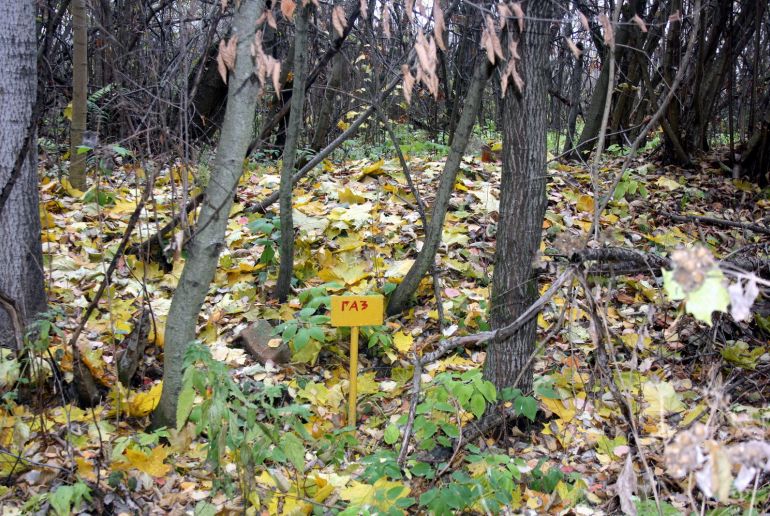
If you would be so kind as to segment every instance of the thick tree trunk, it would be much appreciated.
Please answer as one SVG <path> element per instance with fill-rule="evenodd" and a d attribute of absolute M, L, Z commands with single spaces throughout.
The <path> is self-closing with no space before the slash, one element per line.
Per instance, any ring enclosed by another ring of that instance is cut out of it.
<path fill-rule="evenodd" d="M 581 100 L 581 87 L 583 78 L 584 58 L 586 52 L 581 52 L 580 56 L 575 61 L 572 71 L 570 87 L 570 100 L 571 104 L 568 116 L 567 127 L 567 133 L 565 145 L 563 151 L 564 155 L 568 153 L 573 149 L 576 127 L 577 118 L 581 108 L 580 104 Z M 583 51 L 583 45 L 579 43 L 578 48 Z"/>
<path fill-rule="evenodd" d="M 87 125 L 87 98 L 88 76 L 87 46 L 88 42 L 87 31 L 87 16 L 85 0 L 73 0 L 71 4 L 71 11 L 73 19 L 73 37 L 72 114 L 70 140 L 70 168 L 69 179 L 73 187 L 82 190 L 86 190 L 86 154 L 80 154 L 76 151 L 83 141 L 83 135 Z"/>
<path fill-rule="evenodd" d="M 153 427 L 175 427 L 178 397 L 181 387 L 184 355 L 191 341 L 195 340 L 195 329 L 198 316 L 216 269 L 220 252 L 225 244 L 224 237 L 235 190 L 242 173 L 243 162 L 252 132 L 259 87 L 253 76 L 253 63 L 250 48 L 255 36 L 256 22 L 263 10 L 263 0 L 242 0 L 234 17 L 233 37 L 238 37 L 235 68 L 229 78 L 230 85 L 226 112 L 211 180 L 207 186 L 196 232 L 189 243 L 187 260 L 173 297 L 167 320 L 165 336 L 163 389 L 160 402 L 153 416 Z"/>
<path fill-rule="evenodd" d="M 306 61 L 306 54 L 308 39 L 308 20 L 311 8 L 310 4 L 299 11 L 295 16 L 294 73 L 289 120 L 286 130 L 286 138 L 284 147 L 279 194 L 281 237 L 279 274 L 275 294 L 279 302 L 285 302 L 289 294 L 293 272 L 294 232 L 292 210 L 292 190 L 293 184 L 292 177 L 294 172 L 298 142 L 304 116 L 305 79 L 307 66 Z"/>
<path fill-rule="evenodd" d="M 503 150 L 500 208 L 500 218 L 498 224 L 491 307 L 492 328 L 500 328 L 513 321 L 522 314 L 537 297 L 537 283 L 532 266 L 540 245 L 542 225 L 547 202 L 545 191 L 548 173 L 546 168 L 547 66 L 549 51 L 550 20 L 558 14 L 551 0 L 530 0 L 524 5 L 527 19 L 523 34 L 512 34 L 508 36 L 518 38 L 521 60 L 517 65 L 525 84 L 523 94 L 509 90 L 502 104 Z M 532 379 L 530 356 L 533 352 L 536 333 L 536 316 L 509 338 L 493 341 L 489 344 L 483 375 L 499 389 L 510 386 L 520 377 L 517 387 L 526 392 L 531 389 Z"/>
<path fill-rule="evenodd" d="M 0 204 L 0 292 L 5 298 L 13 300 L 24 323 L 46 308 L 44 285 L 38 195 L 36 140 L 31 122 L 36 95 L 36 73 L 35 2 L 31 0 L 0 1 L 0 69 L 5 70 L 0 76 L 0 175 L 0 197 L 5 199 Z M 0 346 L 16 347 L 16 336 L 10 315 L 0 308 Z M 32 131 L 26 156 L 19 156 L 28 131 Z"/>
<path fill-rule="evenodd" d="M 403 311 L 426 273 L 434 263 L 436 253 L 441 242 L 444 221 L 462 157 L 464 153 L 477 115 L 479 111 L 485 85 L 493 69 L 484 56 L 480 56 L 481 62 L 477 65 L 452 142 L 432 209 L 429 225 L 426 229 L 424 244 L 411 268 L 391 296 L 387 308 L 387 314 L 392 315 Z"/>

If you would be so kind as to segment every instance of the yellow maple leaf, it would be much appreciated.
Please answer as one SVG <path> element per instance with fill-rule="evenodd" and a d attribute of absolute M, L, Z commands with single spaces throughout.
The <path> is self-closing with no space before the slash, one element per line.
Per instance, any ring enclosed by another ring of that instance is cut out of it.
<path fill-rule="evenodd" d="M 149 415 L 155 408 L 158 404 L 162 390 L 162 382 L 160 382 L 153 386 L 149 391 L 137 393 L 130 399 L 127 409 L 128 415 L 132 417 L 143 417 Z"/>
<path fill-rule="evenodd" d="M 342 191 L 338 195 L 339 202 L 343 203 L 356 204 L 365 202 L 366 198 L 353 192 L 348 186 Z"/>
<path fill-rule="evenodd" d="M 85 193 L 73 187 L 70 182 L 67 178 L 62 178 L 61 183 L 64 190 L 69 196 L 80 199 Z"/>
<path fill-rule="evenodd" d="M 393 335 L 393 341 L 394 345 L 398 351 L 404 354 L 408 352 L 412 349 L 413 341 L 413 336 L 399 331 Z"/>
<path fill-rule="evenodd" d="M 115 467 L 121 469 L 135 468 L 154 477 L 163 477 L 169 474 L 172 468 L 169 464 L 164 464 L 164 460 L 167 458 L 171 451 L 169 447 L 161 445 L 156 447 L 148 454 L 136 449 L 126 449 L 125 454 L 127 462 L 115 464 Z"/>

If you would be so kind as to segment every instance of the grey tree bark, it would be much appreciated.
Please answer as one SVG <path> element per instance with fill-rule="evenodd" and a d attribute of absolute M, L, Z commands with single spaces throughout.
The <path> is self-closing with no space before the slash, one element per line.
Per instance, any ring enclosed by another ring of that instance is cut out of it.
<path fill-rule="evenodd" d="M 153 427 L 175 426 L 178 397 L 181 387 L 184 355 L 191 341 L 195 340 L 195 329 L 199 313 L 215 273 L 220 252 L 225 245 L 224 238 L 234 192 L 243 170 L 243 162 L 252 132 L 259 87 L 254 74 L 254 66 L 250 50 L 257 27 L 256 22 L 263 10 L 263 0 L 241 0 L 234 17 L 233 37 L 238 37 L 235 68 L 229 77 L 228 102 L 212 176 L 206 189 L 196 232 L 188 244 L 188 257 L 172 300 L 167 320 L 165 336 L 163 388 L 159 404 L 153 415 Z"/>
<path fill-rule="evenodd" d="M 469 88 L 460 119 L 456 127 L 449 154 L 446 161 L 432 209 L 429 224 L 425 231 L 425 237 L 423 246 L 409 271 L 390 297 L 387 308 L 388 315 L 397 314 L 405 309 L 410 299 L 417 289 L 421 280 L 434 262 L 436 253 L 441 242 L 444 221 L 462 157 L 465 151 L 481 102 L 485 85 L 494 68 L 484 56 L 480 56 L 480 61 L 477 65 Z"/>
<path fill-rule="evenodd" d="M 24 323 L 46 309 L 39 216 L 37 163 L 35 129 L 32 122 L 37 86 L 36 51 L 35 2 L 31 0 L 17 0 L 12 2 L 0 1 L 0 68 L 3 72 L 0 76 L 0 175 L 0 237 L 0 295 L 14 302 Z M 17 334 L 12 323 L 11 315 L 0 308 L 0 346 L 15 347 Z M 28 136 L 26 157 L 19 155 Z"/>
<path fill-rule="evenodd" d="M 533 272 L 533 262 L 540 246 L 542 225 L 547 202 L 545 191 L 547 179 L 546 157 L 547 95 L 548 86 L 547 65 L 549 52 L 550 22 L 558 13 L 551 0 L 530 0 L 523 4 L 527 18 L 523 33 L 510 33 L 509 37 L 518 38 L 521 60 L 516 64 L 524 81 L 524 94 L 509 90 L 502 103 L 503 139 L 500 214 L 498 225 L 491 305 L 491 322 L 493 328 L 501 328 L 513 321 L 527 309 L 537 297 L 537 282 Z M 518 387 L 526 392 L 530 389 L 533 381 L 529 358 L 533 351 L 536 333 L 536 316 L 509 337 L 489 343 L 483 375 L 499 389 L 510 386 L 519 378 Z"/>
<path fill-rule="evenodd" d="M 87 13 L 85 0 L 73 0 L 70 7 L 73 19 L 73 79 L 72 114 L 70 138 L 70 168 L 69 179 L 73 187 L 82 190 L 86 189 L 86 155 L 77 153 L 78 147 L 82 145 L 83 136 L 87 123 L 87 90 L 88 86 L 87 33 Z"/>
<path fill-rule="evenodd" d="M 293 272 L 294 232 L 292 210 L 292 193 L 293 183 L 292 178 L 294 171 L 299 137 L 304 116 L 305 78 L 307 69 L 306 56 L 308 37 L 308 20 L 311 8 L 310 4 L 299 10 L 295 15 L 294 74 L 289 121 L 286 130 L 279 193 L 280 219 L 281 234 L 279 274 L 275 291 L 275 295 L 279 302 L 285 302 L 289 294 Z"/>

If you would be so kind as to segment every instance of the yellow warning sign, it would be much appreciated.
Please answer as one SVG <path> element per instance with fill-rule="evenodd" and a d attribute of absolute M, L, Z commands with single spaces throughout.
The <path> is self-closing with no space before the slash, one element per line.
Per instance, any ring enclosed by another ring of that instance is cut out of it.
<path fill-rule="evenodd" d="M 383 321 L 384 305 L 383 296 L 379 295 L 370 295 L 366 296 L 331 296 L 331 322 L 332 326 L 347 326 L 351 327 L 381 325 Z"/>

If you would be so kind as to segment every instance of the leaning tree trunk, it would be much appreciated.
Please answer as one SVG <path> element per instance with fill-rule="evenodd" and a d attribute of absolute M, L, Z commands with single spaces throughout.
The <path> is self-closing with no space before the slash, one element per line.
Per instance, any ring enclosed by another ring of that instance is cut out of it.
<path fill-rule="evenodd" d="M 163 389 L 159 404 L 153 415 L 153 427 L 175 427 L 178 397 L 181 387 L 184 355 L 189 345 L 195 338 L 195 328 L 200 310 L 216 270 L 220 252 L 225 245 L 224 238 L 234 193 L 243 170 L 243 162 L 252 132 L 259 88 L 253 77 L 254 68 L 250 49 L 256 33 L 256 22 L 263 10 L 263 0 L 241 0 L 235 16 L 232 37 L 238 37 L 235 68 L 229 77 L 230 85 L 226 112 L 212 177 L 208 184 L 196 231 L 189 243 L 187 260 L 172 300 L 167 320 L 165 335 Z"/>
<path fill-rule="evenodd" d="M 289 121 L 286 130 L 286 137 L 284 148 L 279 193 L 281 238 L 280 243 L 280 257 L 279 274 L 276 286 L 275 295 L 279 302 L 286 302 L 290 288 L 294 262 L 293 258 L 294 246 L 293 218 L 292 213 L 292 190 L 293 184 L 292 177 L 294 172 L 299 135 L 301 130 L 303 118 L 305 90 L 306 60 L 306 53 L 308 38 L 308 20 L 311 7 L 308 5 L 300 9 L 295 18 L 294 73 Z"/>
<path fill-rule="evenodd" d="M 421 280 L 434 262 L 436 253 L 441 242 L 444 221 L 462 157 L 465 151 L 481 102 L 485 85 L 493 69 L 484 56 L 479 56 L 480 63 L 476 67 L 474 74 L 454 136 L 437 191 L 425 237 L 424 244 L 411 268 L 391 296 L 387 308 L 387 314 L 392 315 L 400 312 L 405 309 L 410 299 L 417 289 Z"/>
<path fill-rule="evenodd" d="M 35 4 L 33 0 L 0 1 L 0 68 L 5 71 L 0 76 L 0 176 L 0 295 L 4 301 L 0 310 L 0 346 L 16 347 L 19 328 L 12 318 L 21 318 L 17 322 L 22 324 L 46 308 L 44 285 L 38 195 L 36 144 L 35 129 L 32 122 L 37 80 L 36 67 Z M 8 301 L 15 305 L 15 314 L 8 313 Z M 27 153 L 21 154 L 26 141 Z"/>
<path fill-rule="evenodd" d="M 73 187 L 82 190 L 86 189 L 86 155 L 78 152 L 78 148 L 82 145 L 84 132 L 87 124 L 87 98 L 88 76 L 87 49 L 87 16 L 85 0 L 72 0 L 71 9 L 73 20 L 73 75 L 72 114 L 70 140 L 70 168 L 69 179 Z"/>
<path fill-rule="evenodd" d="M 508 35 L 519 40 L 518 49 L 522 59 L 516 64 L 524 82 L 524 92 L 508 91 L 502 105 L 503 145 L 500 208 L 497 236 L 491 305 L 491 322 L 493 328 L 500 328 L 518 318 L 537 297 L 537 282 L 533 272 L 533 265 L 541 240 L 541 230 L 547 202 L 545 192 L 548 173 L 546 166 L 547 68 L 549 49 L 549 22 L 557 13 L 551 0 L 529 0 L 526 4 L 527 21 L 523 32 Z M 531 389 L 532 382 L 530 356 L 533 352 L 536 333 L 536 316 L 511 336 L 489 343 L 483 375 L 499 389 L 511 386 L 520 377 L 518 385 L 525 392 Z"/>

